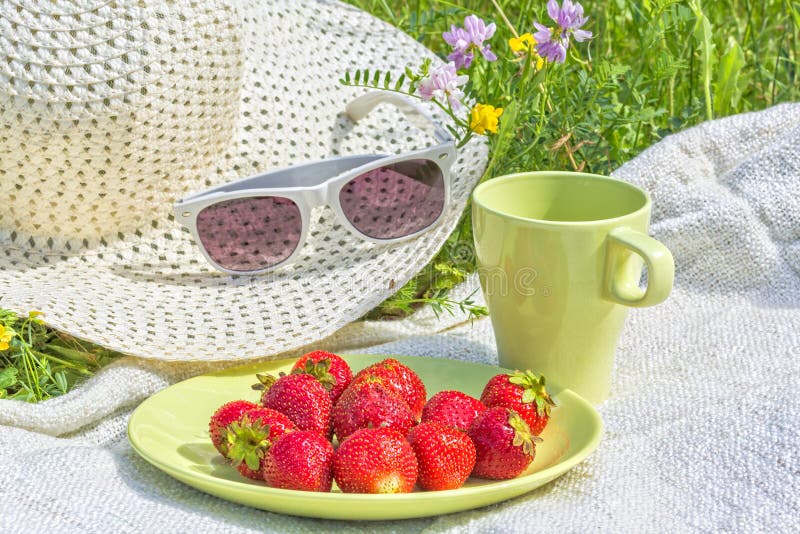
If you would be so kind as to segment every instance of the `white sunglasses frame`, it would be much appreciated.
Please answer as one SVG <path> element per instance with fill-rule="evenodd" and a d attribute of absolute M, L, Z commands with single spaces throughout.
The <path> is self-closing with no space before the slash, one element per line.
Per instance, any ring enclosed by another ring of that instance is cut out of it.
<path fill-rule="evenodd" d="M 375 91 L 359 96 L 346 106 L 346 113 L 355 122 L 363 118 L 380 103 L 394 104 L 417 127 L 431 132 L 440 144 L 427 148 L 392 156 L 378 155 L 357 155 L 343 156 L 289 167 L 252 176 L 206 190 L 175 202 L 173 212 L 175 219 L 189 230 L 205 258 L 216 270 L 233 275 L 252 275 L 268 272 L 290 263 L 300 254 L 307 238 L 311 209 L 325 204 L 332 208 L 340 222 L 352 233 L 367 241 L 378 244 L 395 243 L 411 239 L 428 231 L 440 223 L 450 202 L 451 180 L 451 167 L 456 159 L 455 141 L 451 135 L 431 118 L 423 108 L 409 99 L 396 94 Z M 433 162 L 441 169 L 444 183 L 444 201 L 441 213 L 431 224 L 412 234 L 390 239 L 376 239 L 361 232 L 346 218 L 339 201 L 340 190 L 352 179 L 375 168 L 415 159 L 425 159 Z M 288 198 L 296 204 L 300 212 L 302 225 L 299 240 L 292 253 L 281 262 L 256 270 L 238 271 L 225 268 L 212 259 L 199 237 L 196 224 L 199 213 L 208 206 L 224 201 L 259 196 L 274 196 Z"/>

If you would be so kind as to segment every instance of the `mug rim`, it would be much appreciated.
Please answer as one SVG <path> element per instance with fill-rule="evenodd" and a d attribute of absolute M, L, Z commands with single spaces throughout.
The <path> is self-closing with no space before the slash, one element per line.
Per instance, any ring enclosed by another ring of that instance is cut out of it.
<path fill-rule="evenodd" d="M 610 176 L 572 171 L 528 171 L 525 172 L 503 175 L 490 179 L 478 185 L 473 191 L 471 197 L 474 204 L 487 211 L 503 217 L 535 225 L 550 226 L 567 226 L 571 227 L 592 226 L 600 224 L 617 222 L 640 214 L 651 209 L 651 199 L 649 194 L 644 190 L 632 184 Z M 480 194 L 492 187 L 498 187 L 504 183 L 533 178 L 553 177 L 554 176 L 577 178 L 586 178 L 599 180 L 612 183 L 617 186 L 637 192 L 643 196 L 644 202 L 640 208 L 616 217 L 581 221 L 557 221 L 519 216 L 489 206 L 479 198 Z"/>

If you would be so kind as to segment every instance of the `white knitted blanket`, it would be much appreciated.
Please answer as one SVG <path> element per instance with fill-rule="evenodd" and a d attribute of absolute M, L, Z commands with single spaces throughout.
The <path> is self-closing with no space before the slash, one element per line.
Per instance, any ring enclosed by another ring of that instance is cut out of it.
<path fill-rule="evenodd" d="M 270 531 L 343 532 L 368 530 L 441 532 L 628 531 L 700 530 L 786 532 L 800 529 L 800 311 L 800 103 L 715 121 L 665 139 L 615 173 L 651 191 L 654 202 L 652 233 L 673 251 L 677 267 L 676 289 L 663 306 L 631 311 L 618 351 L 611 398 L 599 408 L 606 424 L 603 442 L 590 458 L 556 481 L 520 498 L 494 506 L 436 518 L 369 524 L 302 519 L 259 511 L 211 497 L 170 478 L 139 458 L 127 443 L 124 430 L 130 411 L 147 396 L 181 379 L 216 368 L 215 364 L 161 363 L 130 358 L 115 363 L 73 393 L 38 405 L 0 400 L 0 532 L 33 531 L 144 532 Z M 367 352 L 409 354 L 497 362 L 491 327 L 485 320 L 434 333 L 458 321 L 438 322 L 427 312 L 400 323 L 353 324 L 318 346 Z M 470 292 L 474 279 L 460 291 Z"/>

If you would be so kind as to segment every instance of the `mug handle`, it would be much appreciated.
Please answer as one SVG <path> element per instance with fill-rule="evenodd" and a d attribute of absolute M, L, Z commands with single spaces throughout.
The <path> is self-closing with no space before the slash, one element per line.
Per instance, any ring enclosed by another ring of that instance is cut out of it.
<path fill-rule="evenodd" d="M 617 303 L 632 307 L 644 307 L 656 305 L 664 301 L 671 292 L 674 279 L 674 259 L 667 247 L 648 235 L 628 227 L 618 227 L 610 231 L 607 238 L 605 275 L 604 276 L 605 297 Z M 645 261 L 648 271 L 648 283 L 646 289 L 639 288 L 640 270 L 631 263 L 631 252 L 635 253 Z"/>

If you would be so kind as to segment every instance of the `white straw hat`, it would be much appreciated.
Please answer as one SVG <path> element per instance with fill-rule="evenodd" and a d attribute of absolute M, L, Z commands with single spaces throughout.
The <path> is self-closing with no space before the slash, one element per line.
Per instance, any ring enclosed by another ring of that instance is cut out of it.
<path fill-rule="evenodd" d="M 174 201 L 191 193 L 263 171 L 344 154 L 394 154 L 429 146 L 436 142 L 387 105 L 355 124 L 343 113 L 347 102 L 362 92 L 337 83 L 345 71 L 365 67 L 399 72 L 433 54 L 398 30 L 354 8 L 337 2 L 276 0 L 254 2 L 121 0 L 113 2 L 86 0 L 25 0 L 1 4 L 0 16 L 0 305 L 20 311 L 41 310 L 49 325 L 104 346 L 137 356 L 168 359 L 220 359 L 264 356 L 310 343 L 358 318 L 394 292 L 429 261 L 453 229 L 486 162 L 486 145 L 477 139 L 462 149 L 452 171 L 451 200 L 441 224 L 413 240 L 384 246 L 360 239 L 342 227 L 329 207 L 314 209 L 307 242 L 295 262 L 265 275 L 233 277 L 215 270 L 170 213 Z"/>

